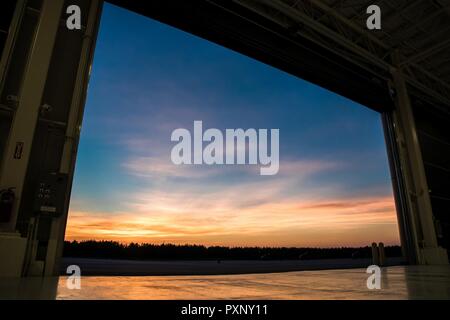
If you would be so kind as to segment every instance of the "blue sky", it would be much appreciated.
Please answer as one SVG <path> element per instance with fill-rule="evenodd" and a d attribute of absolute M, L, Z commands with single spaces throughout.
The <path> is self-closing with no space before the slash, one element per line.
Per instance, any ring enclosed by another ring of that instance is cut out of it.
<path fill-rule="evenodd" d="M 380 114 L 333 93 L 245 56 L 174 28 L 105 3 L 96 50 L 84 118 L 73 189 L 67 239 L 110 239 L 127 242 L 132 241 L 248 245 L 301 245 L 322 246 L 367 244 L 372 240 L 398 243 L 398 235 Z M 280 128 L 280 172 L 275 176 L 260 176 L 257 169 L 249 166 L 174 166 L 170 160 L 170 151 L 174 144 L 170 139 L 171 132 L 178 127 L 192 130 L 194 120 L 202 120 L 204 128 Z"/>

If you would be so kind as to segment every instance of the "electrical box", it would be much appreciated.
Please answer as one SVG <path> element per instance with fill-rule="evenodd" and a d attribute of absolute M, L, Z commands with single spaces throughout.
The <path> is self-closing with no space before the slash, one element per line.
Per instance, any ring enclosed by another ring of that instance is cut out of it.
<path fill-rule="evenodd" d="M 35 198 L 34 207 L 34 212 L 37 214 L 54 217 L 58 217 L 63 213 L 65 201 L 65 194 L 67 190 L 67 174 L 55 173 L 51 173 L 39 181 Z"/>

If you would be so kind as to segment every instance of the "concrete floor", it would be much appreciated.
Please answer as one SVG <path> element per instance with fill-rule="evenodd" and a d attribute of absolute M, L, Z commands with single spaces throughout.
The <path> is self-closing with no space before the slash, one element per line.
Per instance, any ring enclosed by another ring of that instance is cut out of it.
<path fill-rule="evenodd" d="M 352 259 L 292 260 L 224 260 L 219 263 L 215 260 L 167 260 L 163 261 L 153 260 L 124 260 L 77 258 L 63 258 L 61 265 L 61 275 L 66 275 L 67 268 L 71 265 L 75 265 L 79 266 L 84 276 L 147 276 L 202 275 L 219 275 L 242 274 L 268 273 L 338 269 L 365 268 L 372 264 L 372 259 Z M 388 258 L 386 262 L 386 266 L 391 266 L 404 265 L 403 258 Z"/>
<path fill-rule="evenodd" d="M 450 299 L 450 266 L 397 266 L 383 269 L 381 281 L 381 289 L 369 290 L 366 285 L 368 275 L 365 269 L 332 270 L 320 271 L 308 271 L 262 274 L 209 276 L 102 276 L 86 276 L 81 278 L 81 289 L 67 289 L 67 277 L 63 277 L 47 279 L 28 279 L 20 281 L 16 281 L 5 279 L 0 280 L 0 298 L 7 299 L 27 298 L 32 299 L 215 299 L 379 299 L 387 300 L 392 299 Z"/>

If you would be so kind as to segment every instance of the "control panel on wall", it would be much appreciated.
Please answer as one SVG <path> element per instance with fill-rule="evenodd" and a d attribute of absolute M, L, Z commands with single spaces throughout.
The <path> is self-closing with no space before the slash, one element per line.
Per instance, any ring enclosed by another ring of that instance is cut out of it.
<path fill-rule="evenodd" d="M 65 194 L 67 185 L 67 174 L 51 173 L 39 181 L 36 194 L 34 208 L 35 213 L 43 215 L 54 216 L 59 216 L 63 213 L 64 205 Z"/>

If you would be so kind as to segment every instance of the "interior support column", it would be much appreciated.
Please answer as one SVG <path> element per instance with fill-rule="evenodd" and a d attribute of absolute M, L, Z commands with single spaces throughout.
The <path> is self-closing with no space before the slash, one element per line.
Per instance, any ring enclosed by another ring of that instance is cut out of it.
<path fill-rule="evenodd" d="M 65 141 L 62 154 L 59 172 L 68 175 L 70 182 L 67 187 L 65 197 L 65 205 L 63 214 L 60 217 L 53 219 L 50 232 L 44 272 L 46 276 L 59 274 L 59 266 L 63 251 L 65 231 L 67 222 L 72 183 L 75 167 L 75 163 L 85 103 L 91 67 L 93 60 L 94 51 L 101 14 L 103 1 L 99 0 L 91 0 L 89 7 L 89 12 L 85 30 L 83 36 L 83 41 L 75 80 L 75 84 L 67 122 Z"/>
<path fill-rule="evenodd" d="M 420 147 L 417 135 L 415 122 L 411 104 L 406 84 L 401 68 L 392 68 L 392 89 L 394 89 L 396 107 L 393 113 L 393 120 L 395 128 L 401 165 L 404 176 L 409 205 L 412 217 L 414 223 L 410 225 L 411 230 L 415 235 L 418 241 L 417 263 L 422 264 L 448 264 L 448 260 L 446 251 L 438 245 L 427 181 Z"/>

